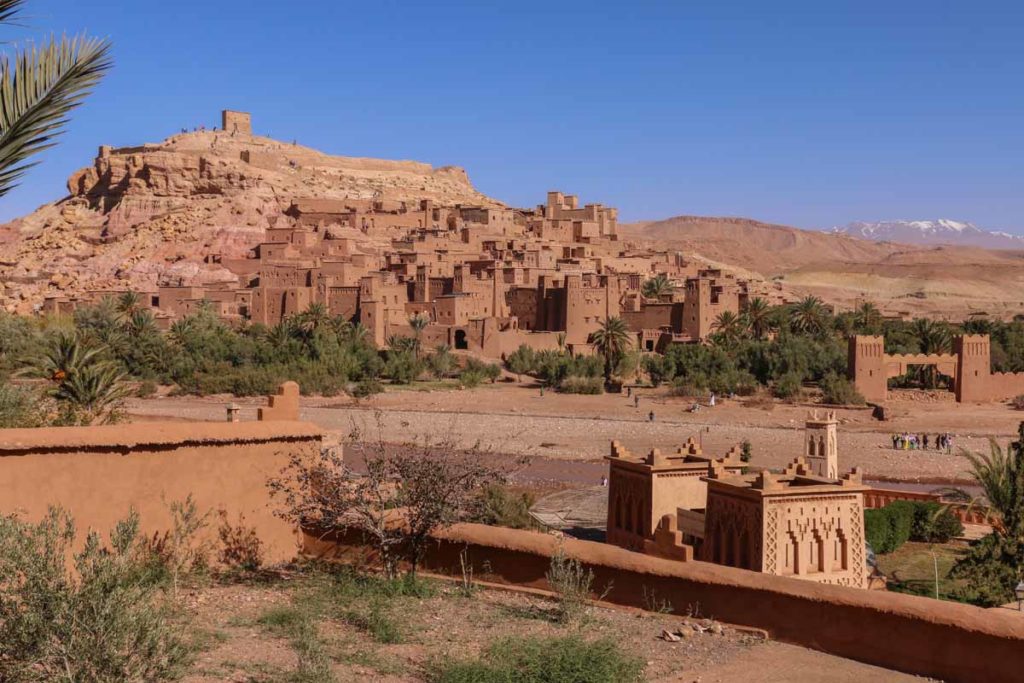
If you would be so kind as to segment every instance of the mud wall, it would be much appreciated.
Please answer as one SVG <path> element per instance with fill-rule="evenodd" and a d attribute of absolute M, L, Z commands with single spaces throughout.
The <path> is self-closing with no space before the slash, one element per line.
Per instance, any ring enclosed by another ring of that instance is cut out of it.
<path fill-rule="evenodd" d="M 697 561 L 681 562 L 652 557 L 604 544 L 569 539 L 562 541 L 543 533 L 461 524 L 436 536 L 423 563 L 432 571 L 460 575 L 460 554 L 465 554 L 479 580 L 550 590 L 545 577 L 552 556 L 561 548 L 593 570 L 596 590 L 609 589 L 605 601 L 642 608 L 652 590 L 681 614 L 691 609 L 725 622 L 763 628 L 775 639 L 897 670 L 954 681 L 1020 681 L 1019 655 L 1024 647 L 1024 618 L 1010 611 L 990 610 L 906 595 L 839 587 L 740 570 Z M 308 555 L 361 563 L 375 560 L 358 533 L 323 541 L 307 534 L 303 548 Z"/>
<path fill-rule="evenodd" d="M 216 510 L 226 509 L 232 524 L 244 513 L 246 526 L 253 526 L 264 544 L 266 562 L 280 562 L 296 557 L 299 538 L 293 527 L 273 515 L 266 485 L 267 477 L 278 474 L 292 453 L 316 453 L 321 446 L 321 431 L 313 424 L 282 421 L 278 422 L 204 423 L 141 423 L 113 426 L 0 430 L 0 514 L 19 512 L 32 521 L 42 517 L 50 505 L 59 505 L 73 514 L 80 536 L 92 528 L 105 534 L 133 508 L 139 513 L 143 531 L 150 534 L 170 529 L 171 519 L 167 504 L 192 494 L 200 509 L 215 511 L 206 533 L 215 538 L 217 523 Z"/>

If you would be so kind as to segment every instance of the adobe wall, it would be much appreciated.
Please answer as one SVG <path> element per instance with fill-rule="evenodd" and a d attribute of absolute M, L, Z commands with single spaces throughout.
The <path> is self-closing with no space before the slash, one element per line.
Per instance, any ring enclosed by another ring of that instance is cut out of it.
<path fill-rule="evenodd" d="M 275 422 L 147 423 L 107 426 L 0 430 L 0 513 L 22 512 L 29 520 L 39 520 L 51 505 L 60 505 L 73 515 L 80 538 L 90 527 L 105 534 L 133 508 L 139 513 L 143 531 L 149 534 L 171 528 L 168 504 L 192 494 L 201 511 L 226 509 L 233 524 L 241 512 L 247 525 L 254 527 L 265 546 L 265 560 L 269 563 L 293 559 L 299 546 L 295 528 L 271 514 L 266 479 L 279 473 L 291 453 L 317 454 L 322 444 L 322 433 L 314 424 L 292 421 Z M 212 518 L 208 533 L 215 538 L 217 520 Z"/>
<path fill-rule="evenodd" d="M 901 376 L 911 365 L 935 365 L 940 373 L 952 376 L 957 402 L 984 402 L 1003 401 L 1024 393 L 1024 373 L 992 373 L 991 368 L 991 348 L 989 335 L 962 335 L 953 338 L 953 354 L 911 355 L 888 355 L 884 353 L 884 338 L 879 336 L 854 336 L 849 339 L 848 356 L 848 376 L 867 401 L 884 401 L 887 396 L 887 378 Z"/>
<path fill-rule="evenodd" d="M 604 600 L 643 609 L 652 590 L 681 614 L 691 607 L 725 622 L 763 628 L 775 639 L 897 670 L 954 681 L 1020 681 L 1020 653 L 1024 647 L 1024 620 L 1015 614 L 913 596 L 819 584 L 714 565 L 697 561 L 679 562 L 628 551 L 607 544 L 556 538 L 542 533 L 463 524 L 438 534 L 436 544 L 430 544 L 423 568 L 460 576 L 460 553 L 465 551 L 478 579 L 549 590 L 545 575 L 560 544 L 566 555 L 577 558 L 594 571 L 596 590 L 610 589 Z M 306 534 L 303 549 L 309 555 L 362 563 L 373 559 L 357 533 L 328 543 Z"/>

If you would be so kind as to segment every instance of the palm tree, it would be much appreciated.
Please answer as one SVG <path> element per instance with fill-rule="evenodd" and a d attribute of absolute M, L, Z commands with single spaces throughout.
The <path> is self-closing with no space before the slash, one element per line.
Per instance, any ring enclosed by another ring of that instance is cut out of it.
<path fill-rule="evenodd" d="M 35 359 L 20 374 L 47 379 L 55 383 L 59 383 L 76 374 L 83 368 L 98 361 L 102 351 L 101 347 L 85 343 L 78 332 L 61 332 L 44 348 L 42 354 Z"/>
<path fill-rule="evenodd" d="M 129 389 L 126 379 L 126 374 L 117 369 L 113 363 L 101 362 L 87 365 L 58 385 L 52 393 L 53 397 L 71 407 L 84 412 L 90 421 L 105 414 L 109 414 L 109 410 L 128 395 Z"/>
<path fill-rule="evenodd" d="M 307 337 L 311 336 L 322 326 L 326 324 L 330 321 L 330 316 L 326 306 L 321 302 L 312 302 L 304 312 L 298 315 L 296 320 L 297 328 Z"/>
<path fill-rule="evenodd" d="M 665 273 L 658 273 L 655 277 L 647 280 L 643 284 L 642 289 L 642 293 L 645 298 L 655 300 L 659 300 L 662 296 L 670 294 L 675 287 Z"/>
<path fill-rule="evenodd" d="M 137 311 L 142 310 L 142 300 L 139 294 L 133 291 L 128 291 L 121 294 L 118 298 L 116 303 L 116 307 L 118 311 L 122 316 L 127 318 L 132 316 Z"/>
<path fill-rule="evenodd" d="M 943 354 L 949 351 L 951 343 L 951 335 L 947 325 L 928 319 L 916 319 L 911 326 L 911 332 L 918 339 L 920 352 L 924 354 Z M 922 384 L 928 388 L 936 387 L 938 374 L 935 366 L 928 365 L 919 367 Z"/>
<path fill-rule="evenodd" d="M 414 355 L 418 360 L 421 346 L 421 340 L 423 332 L 430 322 L 429 316 L 423 313 L 416 313 L 410 317 L 408 322 L 413 333 L 413 347 Z"/>
<path fill-rule="evenodd" d="M 353 345 L 358 345 L 364 343 L 369 336 L 369 331 L 365 326 L 358 322 L 350 325 L 347 329 L 346 339 Z"/>
<path fill-rule="evenodd" d="M 52 38 L 40 47 L 15 50 L 14 54 L 0 56 L 0 196 L 7 194 L 36 162 L 28 160 L 33 156 L 53 146 L 68 120 L 69 113 L 81 103 L 111 66 L 110 42 L 81 36 L 74 38 Z M 26 0 L 0 0 L 0 25 L 15 25 Z"/>
<path fill-rule="evenodd" d="M 876 330 L 881 321 L 881 314 L 878 308 L 872 302 L 864 302 L 856 309 L 854 318 L 856 326 L 859 330 L 867 332 Z"/>
<path fill-rule="evenodd" d="M 24 373 L 48 379 L 53 385 L 49 394 L 73 414 L 81 415 L 91 422 L 105 414 L 109 419 L 111 408 L 127 395 L 126 376 L 116 364 L 104 358 L 105 347 L 92 344 L 76 332 L 59 334 Z"/>
<path fill-rule="evenodd" d="M 604 357 L 604 372 L 606 384 L 610 384 L 613 371 L 620 358 L 632 347 L 632 334 L 629 330 L 624 320 L 618 317 L 610 317 L 602 323 L 600 328 L 591 335 L 591 342 L 598 353 Z"/>
<path fill-rule="evenodd" d="M 822 301 L 817 297 L 809 295 L 793 306 L 790 315 L 790 326 L 793 331 L 799 334 L 819 334 L 825 329 L 825 311 Z"/>
<path fill-rule="evenodd" d="M 742 322 L 739 316 L 735 313 L 731 311 L 722 311 L 717 317 L 712 327 L 727 344 L 732 344 L 737 340 L 742 331 Z"/>
<path fill-rule="evenodd" d="M 756 340 L 762 340 L 771 329 L 772 325 L 771 307 L 767 301 L 760 297 L 753 297 L 748 303 L 743 315 L 747 327 Z"/>

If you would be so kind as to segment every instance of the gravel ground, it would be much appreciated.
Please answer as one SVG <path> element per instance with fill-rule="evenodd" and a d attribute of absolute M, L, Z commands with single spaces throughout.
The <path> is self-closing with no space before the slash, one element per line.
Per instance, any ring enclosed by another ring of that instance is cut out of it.
<path fill-rule="evenodd" d="M 402 442 L 421 437 L 454 435 L 467 446 L 477 442 L 496 452 L 537 457 L 556 462 L 595 463 L 608 452 L 610 441 L 617 440 L 637 454 L 654 447 L 673 450 L 691 436 L 702 441 L 706 452 L 720 454 L 746 438 L 752 443 L 755 466 L 781 468 L 801 452 L 803 419 L 811 407 L 759 402 L 721 401 L 717 407 L 688 413 L 689 402 L 652 392 L 643 394 L 638 408 L 625 396 L 565 396 L 512 384 L 499 384 L 471 391 L 391 391 L 359 402 L 349 399 L 303 399 L 302 418 L 315 422 L 345 441 L 356 431 L 361 438 L 376 437 L 380 425 L 387 441 Z M 938 451 L 896 451 L 891 448 L 892 432 L 954 433 L 956 449 L 987 450 L 989 437 L 1006 442 L 1014 433 L 1022 415 L 1004 405 L 964 406 L 945 400 L 901 400 L 889 404 L 894 420 L 879 423 L 865 410 L 838 410 L 840 422 L 840 467 L 844 470 L 857 466 L 871 479 L 931 483 L 963 480 L 966 476 L 966 460 Z M 130 410 L 134 419 L 220 420 L 229 397 L 167 397 L 133 401 Z M 564 472 L 551 471 L 551 479 L 597 481 L 601 470 L 566 467 Z M 242 419 L 253 419 L 260 400 L 242 401 Z"/>
<path fill-rule="evenodd" d="M 336 681 L 423 682 L 425 668 L 440 657 L 473 657 L 496 639 L 508 636 L 561 636 L 576 629 L 553 622 L 551 600 L 519 593 L 483 589 L 466 598 L 458 594 L 450 584 L 442 584 L 437 594 L 424 599 L 400 598 L 390 612 L 399 619 L 401 643 L 379 644 L 361 629 L 329 616 L 316 621 Z M 644 658 L 647 681 L 746 683 L 754 680 L 775 683 L 851 683 L 863 681 L 913 681 L 914 677 L 799 647 L 764 641 L 726 626 L 722 635 L 696 633 L 680 642 L 667 642 L 659 637 L 663 630 L 676 631 L 683 619 L 672 615 L 593 607 L 579 631 L 585 639 L 614 638 L 627 653 Z M 269 609 L 290 605 L 288 585 L 255 586 L 231 585 L 194 589 L 184 596 L 192 619 L 190 630 L 207 643 L 183 681 L 187 683 L 212 683 L 220 681 L 274 683 L 291 680 L 299 659 L 290 641 L 259 625 L 259 617 Z"/>

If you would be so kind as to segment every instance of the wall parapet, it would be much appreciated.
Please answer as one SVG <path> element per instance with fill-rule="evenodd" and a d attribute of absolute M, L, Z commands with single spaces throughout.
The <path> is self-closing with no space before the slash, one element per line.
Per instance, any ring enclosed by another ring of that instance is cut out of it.
<path fill-rule="evenodd" d="M 195 423 L 142 423 L 78 427 L 63 427 L 40 429 L 0 429 L 0 457 L 38 453 L 90 451 L 96 450 L 126 452 L 141 449 L 156 449 L 182 446 L 305 440 L 322 438 L 322 430 L 312 423 L 300 422 L 199 422 Z"/>
<path fill-rule="evenodd" d="M 462 571 L 460 559 L 470 561 L 475 575 L 492 582 L 550 590 L 546 577 L 551 558 L 560 551 L 594 571 L 596 588 L 609 587 L 604 601 L 643 608 L 652 590 L 680 613 L 697 604 L 701 612 L 731 623 L 763 628 L 776 639 L 897 670 L 954 681 L 1019 681 L 1019 654 L 1024 644 L 1024 620 L 1017 615 L 909 595 L 863 590 L 796 580 L 697 561 L 679 562 L 633 552 L 603 543 L 557 538 L 541 533 L 462 523 L 436 534 L 421 566 L 428 570 L 457 575 Z M 374 556 L 357 531 L 341 537 L 326 539 L 306 533 L 302 547 L 308 556 L 364 563 Z"/>

